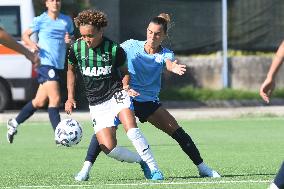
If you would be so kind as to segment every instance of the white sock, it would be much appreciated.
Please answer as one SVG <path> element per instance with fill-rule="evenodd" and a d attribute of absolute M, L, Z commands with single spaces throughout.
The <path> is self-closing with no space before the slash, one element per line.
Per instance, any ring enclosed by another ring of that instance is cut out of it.
<path fill-rule="evenodd" d="M 158 170 L 158 166 L 157 163 L 154 158 L 149 145 L 142 133 L 141 133 L 139 128 L 132 128 L 128 130 L 127 135 L 129 139 L 130 139 L 136 150 L 143 160 L 144 161 L 146 162 L 150 169 L 151 170 Z"/>
<path fill-rule="evenodd" d="M 131 163 L 138 163 L 142 161 L 141 157 L 139 156 L 140 155 L 131 151 L 126 148 L 120 147 L 121 146 L 117 146 L 108 154 L 107 154 L 108 156 L 113 158 L 119 161 Z"/>
<path fill-rule="evenodd" d="M 81 172 L 84 172 L 88 174 L 89 173 L 91 169 L 93 164 L 91 162 L 87 161 L 85 161 L 81 170 Z"/>

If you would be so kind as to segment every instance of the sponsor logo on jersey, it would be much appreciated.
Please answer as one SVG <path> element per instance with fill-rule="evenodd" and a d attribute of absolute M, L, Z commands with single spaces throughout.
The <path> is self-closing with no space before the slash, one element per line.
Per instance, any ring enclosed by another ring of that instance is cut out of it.
<path fill-rule="evenodd" d="M 102 61 L 105 62 L 109 62 L 110 60 L 110 56 L 108 52 L 105 52 L 105 54 L 102 54 Z"/>
<path fill-rule="evenodd" d="M 158 63 L 162 63 L 163 59 L 163 56 L 159 54 L 155 57 L 155 61 Z"/>
<path fill-rule="evenodd" d="M 89 57 L 88 56 L 84 57 L 82 55 L 81 59 L 85 61 L 86 59 L 87 61 Z"/>
<path fill-rule="evenodd" d="M 98 76 L 107 75 L 111 73 L 112 66 L 107 66 L 103 67 L 93 67 L 92 69 L 89 67 L 82 67 L 82 69 L 83 75 L 90 76 Z"/>

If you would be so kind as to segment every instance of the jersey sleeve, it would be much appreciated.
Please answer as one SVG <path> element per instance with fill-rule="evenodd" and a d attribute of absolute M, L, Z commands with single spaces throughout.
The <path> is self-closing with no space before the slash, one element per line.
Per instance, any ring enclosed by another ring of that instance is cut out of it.
<path fill-rule="evenodd" d="M 127 65 L 126 62 L 126 54 L 123 48 L 119 46 L 117 50 L 116 56 L 116 60 L 115 67 L 120 67 L 126 65 Z"/>
<path fill-rule="evenodd" d="M 40 18 L 42 17 L 39 16 L 37 17 L 35 17 L 29 27 L 32 31 L 33 32 L 38 32 L 40 29 Z"/>
<path fill-rule="evenodd" d="M 128 51 L 130 51 L 128 50 L 132 48 L 132 44 L 134 40 L 133 39 L 129 39 L 131 40 L 128 40 L 124 42 L 120 45 L 127 54 Z"/>
<path fill-rule="evenodd" d="M 164 61 L 163 61 L 165 65 L 165 61 L 168 59 L 172 61 L 174 61 L 175 57 L 174 58 L 174 53 L 173 52 L 169 50 L 165 50 L 164 52 L 164 56 L 163 57 Z"/>
<path fill-rule="evenodd" d="M 74 43 L 70 48 L 68 54 L 68 64 L 75 65 L 77 65 L 77 59 L 75 55 L 74 47 Z"/>

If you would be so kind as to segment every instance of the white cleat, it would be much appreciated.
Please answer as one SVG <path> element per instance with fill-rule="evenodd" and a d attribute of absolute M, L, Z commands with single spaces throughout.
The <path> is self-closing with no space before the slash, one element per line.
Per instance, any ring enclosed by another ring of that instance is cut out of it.
<path fill-rule="evenodd" d="M 202 177 L 207 177 L 216 178 L 220 178 L 221 176 L 219 173 L 209 168 L 211 170 L 207 170 L 203 172 L 199 172 L 199 175 Z"/>
<path fill-rule="evenodd" d="M 87 181 L 89 178 L 89 174 L 86 172 L 84 172 L 80 171 L 75 177 L 74 179 L 77 181 Z"/>
<path fill-rule="evenodd" d="M 271 183 L 268 189 L 280 189 L 273 183 Z"/>
<path fill-rule="evenodd" d="M 207 177 L 216 178 L 220 178 L 221 176 L 220 174 L 212 169 L 203 162 L 204 163 L 202 163 L 199 165 L 197 165 L 199 171 L 199 175 L 202 177 Z"/>
<path fill-rule="evenodd" d="M 17 133 L 17 127 L 16 120 L 14 119 L 9 119 L 7 122 L 7 140 L 10 144 L 13 143 L 14 137 Z"/>

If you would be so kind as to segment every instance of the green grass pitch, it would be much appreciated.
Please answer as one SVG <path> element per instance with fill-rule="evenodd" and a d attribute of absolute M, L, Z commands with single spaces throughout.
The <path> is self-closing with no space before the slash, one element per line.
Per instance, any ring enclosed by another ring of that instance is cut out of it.
<path fill-rule="evenodd" d="M 264 189 L 268 187 L 269 183 L 274 177 L 283 160 L 284 148 L 284 119 L 275 117 L 258 117 L 254 118 L 227 119 L 178 121 L 192 137 L 199 149 L 206 163 L 218 171 L 224 177 L 216 179 L 199 178 L 197 169 L 172 139 L 165 134 L 148 124 L 139 124 L 151 147 L 160 168 L 163 172 L 166 179 L 161 182 L 146 181 L 138 164 L 122 163 L 109 158 L 101 152 L 91 172 L 89 182 L 74 182 L 74 176 L 81 168 L 92 133 L 92 128 L 89 121 L 82 122 L 83 128 L 83 140 L 75 147 L 56 147 L 51 127 L 49 122 L 27 122 L 21 126 L 13 144 L 7 144 L 6 139 L 6 127 L 4 123 L 0 123 L 0 189 L 19 188 L 103 188 L 165 188 L 238 189 L 245 189 L 249 188 Z M 134 150 L 127 138 L 120 124 L 117 135 L 119 145 L 126 146 Z"/>

